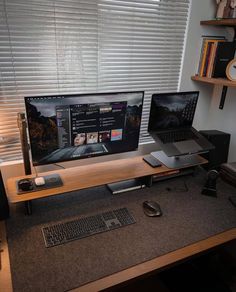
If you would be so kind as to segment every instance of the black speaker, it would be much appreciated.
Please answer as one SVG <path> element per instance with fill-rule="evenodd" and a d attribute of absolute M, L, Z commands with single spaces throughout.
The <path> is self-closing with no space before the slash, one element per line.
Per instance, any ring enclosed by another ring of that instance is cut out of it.
<path fill-rule="evenodd" d="M 9 216 L 9 207 L 7 198 L 5 190 L 1 173 L 1 170 L 0 172 L 0 220 L 4 220 L 8 218 Z"/>
<path fill-rule="evenodd" d="M 203 157 L 208 160 L 208 164 L 207 164 L 203 167 L 208 170 L 213 169 L 219 169 L 219 168 L 222 163 L 226 163 L 228 159 L 228 155 L 230 140 L 230 134 L 221 131 L 215 130 L 204 130 L 198 132 L 201 134 L 212 143 L 215 147 L 215 149 L 211 150 L 207 153 L 206 154 L 202 154 Z"/>

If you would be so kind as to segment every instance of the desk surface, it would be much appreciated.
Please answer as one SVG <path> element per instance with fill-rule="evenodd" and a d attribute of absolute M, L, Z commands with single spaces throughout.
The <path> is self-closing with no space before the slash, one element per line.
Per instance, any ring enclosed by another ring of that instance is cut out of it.
<path fill-rule="evenodd" d="M 187 246 L 164 255 L 126 269 L 103 278 L 89 283 L 69 291 L 73 292 L 79 292 L 98 291 L 106 289 L 123 283 L 128 281 L 139 277 L 162 269 L 192 257 L 196 255 L 236 239 L 236 228 L 226 231 L 193 244 Z"/>
<path fill-rule="evenodd" d="M 7 231 L 14 291 L 51 290 L 62 291 L 75 289 L 75 291 L 94 291 L 112 286 L 152 271 L 157 270 L 178 261 L 236 238 L 236 210 L 228 200 L 228 196 L 235 192 L 234 188 L 220 181 L 217 186 L 218 190 L 218 198 L 207 197 L 200 194 L 205 178 L 204 173 L 200 172 L 193 177 L 178 178 L 154 184 L 153 187 L 113 196 L 103 187 L 99 187 L 63 195 L 37 200 L 34 205 L 35 211 L 31 217 L 24 216 L 18 205 L 13 206 L 15 210 L 11 219 L 7 221 Z M 87 216 L 120 207 L 127 207 L 131 212 L 136 220 L 136 224 L 82 239 L 61 246 L 45 249 L 41 231 L 41 227 L 58 221 Z M 159 202 L 163 211 L 163 216 L 152 218 L 145 216 L 142 209 L 142 202 L 147 199 L 153 199 Z M 189 189 L 185 188 L 184 180 Z M 166 189 L 167 185 L 170 191 Z"/>

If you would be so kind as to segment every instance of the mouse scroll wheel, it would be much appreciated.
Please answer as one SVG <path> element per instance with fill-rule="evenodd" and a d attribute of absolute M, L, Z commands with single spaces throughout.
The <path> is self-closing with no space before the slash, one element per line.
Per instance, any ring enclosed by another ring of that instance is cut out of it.
<path fill-rule="evenodd" d="M 153 207 L 149 205 L 148 204 L 148 209 L 149 207 L 150 211 L 155 211 L 157 210 Z"/>
<path fill-rule="evenodd" d="M 146 205 L 149 210 L 152 211 L 156 211 L 156 209 L 154 207 L 149 204 Z"/>

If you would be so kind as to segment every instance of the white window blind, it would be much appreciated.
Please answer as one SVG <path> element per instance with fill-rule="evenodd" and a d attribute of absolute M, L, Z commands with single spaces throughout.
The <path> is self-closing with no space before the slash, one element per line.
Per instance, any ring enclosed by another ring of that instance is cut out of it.
<path fill-rule="evenodd" d="M 140 141 L 147 141 L 147 126 L 151 95 L 160 92 L 177 91 L 178 86 L 189 7 L 189 0 L 68 0 L 0 0 L 0 159 L 7 161 L 22 158 L 16 119 L 17 112 L 24 111 L 24 96 L 42 95 L 64 93 L 89 93 L 96 92 L 145 90 L 145 99 Z"/>

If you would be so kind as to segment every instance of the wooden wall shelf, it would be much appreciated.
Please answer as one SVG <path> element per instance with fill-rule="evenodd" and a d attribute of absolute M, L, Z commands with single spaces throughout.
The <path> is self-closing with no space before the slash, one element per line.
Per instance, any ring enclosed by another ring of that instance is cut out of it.
<path fill-rule="evenodd" d="M 219 105 L 219 109 L 223 109 L 224 107 L 225 100 L 227 92 L 228 87 L 236 87 L 236 82 L 233 82 L 225 78 L 211 78 L 195 76 L 192 76 L 191 79 L 195 81 L 201 82 L 214 85 L 218 85 L 223 86 L 220 103 Z"/>
<path fill-rule="evenodd" d="M 191 79 L 195 81 L 203 82 L 208 84 L 217 85 L 232 87 L 236 87 L 236 82 L 233 82 L 225 78 L 211 78 L 195 76 L 192 76 Z"/>
<path fill-rule="evenodd" d="M 236 82 L 233 82 L 225 78 L 210 78 L 204 77 L 192 76 L 191 78 L 192 80 L 201 82 L 214 85 L 218 85 L 223 86 L 219 108 L 222 109 L 224 108 L 224 105 L 228 87 L 236 87 Z M 225 26 L 232 27 L 234 30 L 234 41 L 236 41 L 236 19 L 232 19 L 228 18 L 230 19 L 222 19 L 206 20 L 200 21 L 201 26 L 202 25 L 219 26 Z"/>
<path fill-rule="evenodd" d="M 229 26 L 233 27 L 234 25 L 236 28 L 236 19 L 216 19 L 214 20 L 205 20 L 200 22 L 201 25 L 205 25 L 220 26 Z"/>

